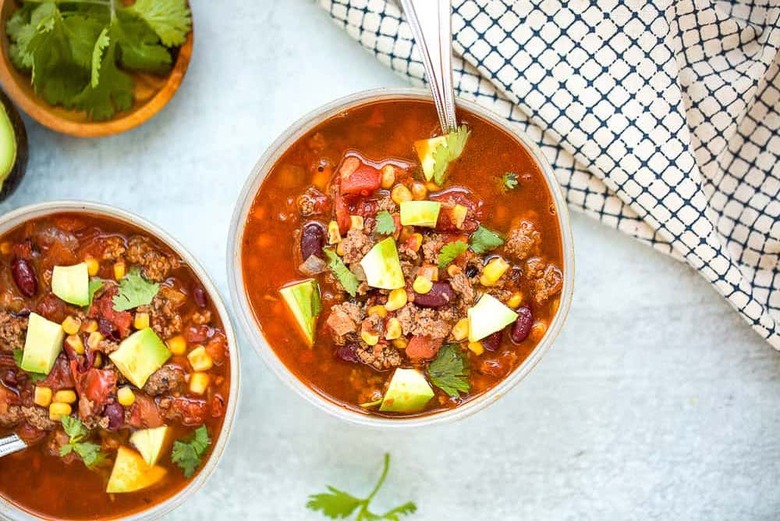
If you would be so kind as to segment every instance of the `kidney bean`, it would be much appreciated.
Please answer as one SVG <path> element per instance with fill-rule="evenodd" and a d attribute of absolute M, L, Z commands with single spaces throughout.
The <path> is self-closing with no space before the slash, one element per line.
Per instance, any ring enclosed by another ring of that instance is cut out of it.
<path fill-rule="evenodd" d="M 309 222 L 304 225 L 301 237 L 301 251 L 303 260 L 307 259 L 312 255 L 319 257 L 323 257 L 322 250 L 325 243 L 325 230 L 321 223 L 315 222 Z"/>
<path fill-rule="evenodd" d="M 353 344 L 348 344 L 343 346 L 338 347 L 335 353 L 337 357 L 344 361 L 354 363 L 358 363 L 359 359 L 356 354 L 357 345 Z"/>
<path fill-rule="evenodd" d="M 11 266 L 12 276 L 15 283 L 22 294 L 26 297 L 32 297 L 37 293 L 38 285 L 37 277 L 33 268 L 27 260 L 20 258 L 13 259 Z"/>
<path fill-rule="evenodd" d="M 193 298 L 197 306 L 204 309 L 207 305 L 207 297 L 204 289 L 201 285 L 197 285 L 193 288 L 192 295 L 193 293 Z"/>
<path fill-rule="evenodd" d="M 477 275 L 478 273 L 478 268 L 475 266 L 470 264 L 465 268 L 465 273 L 467 277 L 471 278 Z"/>
<path fill-rule="evenodd" d="M 123 407 L 117 402 L 114 402 L 107 404 L 104 410 L 104 416 L 108 418 L 109 422 L 108 426 L 109 430 L 117 430 L 123 425 L 125 416 Z"/>
<path fill-rule="evenodd" d="M 503 335 L 503 329 L 492 334 L 485 338 L 481 342 L 485 349 L 492 352 L 497 350 L 501 343 Z"/>
<path fill-rule="evenodd" d="M 529 335 L 534 321 L 532 312 L 530 308 L 526 306 L 517 309 L 518 317 L 512 326 L 511 333 L 511 338 L 514 343 L 518 344 L 524 341 Z"/>
<path fill-rule="evenodd" d="M 435 308 L 443 306 L 452 301 L 454 297 L 454 293 L 449 283 L 438 281 L 433 283 L 433 286 L 429 292 L 424 294 L 415 293 L 414 298 L 414 303 L 420 307 L 431 308 Z"/>

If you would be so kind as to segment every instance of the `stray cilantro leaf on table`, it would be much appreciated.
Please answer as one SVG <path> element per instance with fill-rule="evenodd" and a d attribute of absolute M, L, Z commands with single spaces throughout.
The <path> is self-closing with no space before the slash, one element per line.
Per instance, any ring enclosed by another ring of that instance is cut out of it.
<path fill-rule="evenodd" d="M 396 232 L 396 228 L 395 221 L 392 216 L 388 211 L 384 210 L 378 213 L 376 217 L 376 232 L 383 235 L 390 235 Z"/>
<path fill-rule="evenodd" d="M 369 495 L 364 498 L 358 498 L 346 492 L 331 486 L 327 486 L 327 492 L 310 495 L 306 507 L 315 512 L 319 511 L 326 517 L 333 519 L 346 519 L 354 514 L 354 520 L 359 521 L 377 520 L 390 521 L 399 521 L 402 516 L 407 516 L 416 512 L 417 508 L 416 504 L 410 501 L 402 504 L 381 514 L 376 514 L 369 509 L 371 503 L 383 485 L 389 471 L 390 463 L 390 455 L 385 453 L 383 469 L 380 478 Z"/>
<path fill-rule="evenodd" d="M 518 185 L 519 180 L 517 174 L 513 172 L 505 172 L 502 177 L 502 183 L 504 187 L 508 190 L 514 190 Z"/>
<path fill-rule="evenodd" d="M 173 445 L 171 458 L 173 463 L 179 466 L 183 471 L 186 478 L 191 477 L 201 465 L 202 458 L 211 443 L 206 426 L 202 426 L 195 431 L 191 440 L 187 441 L 175 441 Z"/>
<path fill-rule="evenodd" d="M 339 282 L 350 295 L 354 297 L 357 293 L 357 289 L 359 285 L 359 281 L 355 275 L 355 274 L 350 271 L 339 256 L 332 250 L 327 249 L 322 249 L 327 258 L 327 264 Z"/>
<path fill-rule="evenodd" d="M 113 307 L 115 311 L 126 311 L 144 305 L 150 304 L 159 291 L 159 284 L 148 281 L 142 277 L 138 268 L 134 267 L 120 281 L 118 293 L 113 299 Z"/>
<path fill-rule="evenodd" d="M 465 357 L 455 344 L 447 344 L 440 349 L 436 357 L 429 365 L 427 369 L 428 376 L 434 385 L 452 397 L 458 397 L 460 392 L 467 393 L 470 388 L 468 377 L 468 370 Z"/>
<path fill-rule="evenodd" d="M 445 143 L 438 146 L 434 152 L 434 166 L 433 173 L 434 181 L 437 185 L 443 186 L 445 181 L 447 168 L 451 162 L 459 158 L 463 151 L 470 135 L 470 131 L 465 125 L 461 125 L 456 131 L 450 133 L 445 136 Z"/>
<path fill-rule="evenodd" d="M 480 225 L 472 234 L 470 238 L 470 246 L 473 251 L 478 254 L 483 254 L 504 245 L 504 241 L 499 234 Z"/>
<path fill-rule="evenodd" d="M 60 447 L 60 456 L 66 456 L 72 453 L 76 453 L 82 460 L 86 466 L 91 468 L 96 466 L 102 462 L 105 458 L 100 449 L 100 445 L 96 443 L 83 440 L 91 433 L 80 420 L 72 416 L 63 416 L 61 420 L 64 432 L 69 436 L 69 442 Z"/>
<path fill-rule="evenodd" d="M 464 241 L 458 240 L 444 245 L 439 252 L 439 258 L 438 267 L 442 269 L 446 268 L 452 261 L 468 249 L 468 244 Z"/>

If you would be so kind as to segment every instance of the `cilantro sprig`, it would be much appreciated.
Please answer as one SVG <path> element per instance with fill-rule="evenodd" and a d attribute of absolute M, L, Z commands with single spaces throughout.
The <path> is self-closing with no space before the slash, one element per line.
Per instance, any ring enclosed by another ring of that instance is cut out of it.
<path fill-rule="evenodd" d="M 383 235 L 389 235 L 394 234 L 396 230 L 395 221 L 392 216 L 388 211 L 384 210 L 378 213 L 376 217 L 376 233 Z"/>
<path fill-rule="evenodd" d="M 472 251 L 478 254 L 482 254 L 497 248 L 504 244 L 504 240 L 498 233 L 491 230 L 480 225 L 471 235 L 469 244 Z"/>
<path fill-rule="evenodd" d="M 468 369 L 465 356 L 461 352 L 456 344 L 447 344 L 440 349 L 436 357 L 429 365 L 427 369 L 428 376 L 433 384 L 451 397 L 458 397 L 460 392 L 467 393 L 470 388 L 468 377 Z"/>
<path fill-rule="evenodd" d="M 159 284 L 148 281 L 141 276 L 139 268 L 133 267 L 120 281 L 118 293 L 113 299 L 113 307 L 115 311 L 126 311 L 144 305 L 150 304 L 159 291 Z"/>
<path fill-rule="evenodd" d="M 458 240 L 444 245 L 439 252 L 438 263 L 439 268 L 444 269 L 456 258 L 468 249 L 468 244 L 464 241 Z"/>
<path fill-rule="evenodd" d="M 350 271 L 339 256 L 332 249 L 322 249 L 327 258 L 327 263 L 334 275 L 348 293 L 354 297 L 357 293 L 357 289 L 359 285 L 359 281 L 355 274 Z"/>
<path fill-rule="evenodd" d="M 470 130 L 465 125 L 461 125 L 458 129 L 450 133 L 445 136 L 445 142 L 439 145 L 434 152 L 434 159 L 433 178 L 435 183 L 440 186 L 444 185 L 447 169 L 451 162 L 459 158 L 463 151 L 470 134 Z"/>
<path fill-rule="evenodd" d="M 381 514 L 376 514 L 369 509 L 371 503 L 385 482 L 390 466 L 390 455 L 385 453 L 383 469 L 380 478 L 369 495 L 364 498 L 358 498 L 346 492 L 331 486 L 327 486 L 328 492 L 310 495 L 306 507 L 313 511 L 319 511 L 326 517 L 333 519 L 344 519 L 354 515 L 354 521 L 376 521 L 380 520 L 393 521 L 399 521 L 401 517 L 416 513 L 417 507 L 414 502 L 409 501 Z"/>
<path fill-rule="evenodd" d="M 9 53 L 14 66 L 22 72 L 29 72 L 35 92 L 50 104 L 85 112 L 91 120 L 109 120 L 116 112 L 129 109 L 134 101 L 134 82 L 128 72 L 167 73 L 172 65 L 171 47 L 182 45 L 191 29 L 191 16 L 186 0 L 138 0 L 128 7 L 112 0 L 92 0 L 85 2 L 58 0 L 22 0 L 21 5 L 8 20 L 6 31 L 10 41 Z"/>
<path fill-rule="evenodd" d="M 104 461 L 105 457 L 99 444 L 84 440 L 89 436 L 90 432 L 79 419 L 72 416 L 62 416 L 62 423 L 63 429 L 69 437 L 69 442 L 60 447 L 60 455 L 63 457 L 75 452 L 82 460 L 87 467 L 92 468 Z"/>
<path fill-rule="evenodd" d="M 501 180 L 504 187 L 508 190 L 513 190 L 517 187 L 519 182 L 519 178 L 517 174 L 513 172 L 507 171 L 502 175 Z"/>
<path fill-rule="evenodd" d="M 200 466 L 202 462 L 202 458 L 211 442 L 208 432 L 205 426 L 200 426 L 194 433 L 192 439 L 185 441 L 175 441 L 173 445 L 171 457 L 173 463 L 179 466 L 183 471 L 186 478 L 191 477 Z"/>

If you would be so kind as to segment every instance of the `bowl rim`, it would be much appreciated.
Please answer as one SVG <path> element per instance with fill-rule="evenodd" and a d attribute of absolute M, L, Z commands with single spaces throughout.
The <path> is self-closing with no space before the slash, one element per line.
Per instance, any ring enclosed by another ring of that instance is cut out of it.
<path fill-rule="evenodd" d="M 220 435 L 213 444 L 211 454 L 197 476 L 176 494 L 148 509 L 120 517 L 111 517 L 106 519 L 141 520 L 149 520 L 158 519 L 174 510 L 195 494 L 209 479 L 219 464 L 232 432 L 238 407 L 240 383 L 240 354 L 235 331 L 227 308 L 216 286 L 203 266 L 181 243 L 160 227 L 134 213 L 106 204 L 82 200 L 55 200 L 27 205 L 0 216 L 0 235 L 30 220 L 58 213 L 68 212 L 92 214 L 112 219 L 135 226 L 165 244 L 181 257 L 195 274 L 209 296 L 214 307 L 222 320 L 229 347 L 231 376 L 230 390 Z M 0 496 L 0 518 L 24 520 L 33 520 L 44 519 Z"/>
<path fill-rule="evenodd" d="M 119 116 L 105 121 L 73 121 L 62 117 L 52 111 L 53 107 L 43 100 L 25 90 L 19 83 L 22 78 L 28 78 L 23 72 L 18 71 L 10 61 L 8 37 L 5 33 L 6 18 L 1 16 L 5 4 L 16 0 L 0 0 L 0 83 L 8 96 L 26 115 L 40 124 L 56 132 L 76 137 L 85 138 L 104 137 L 122 133 L 137 127 L 153 118 L 172 100 L 182 83 L 191 63 L 194 44 L 194 15 L 191 29 L 186 40 L 178 49 L 178 53 L 163 84 L 146 102 L 128 111 L 119 112 Z"/>
<path fill-rule="evenodd" d="M 431 100 L 428 89 L 407 88 L 381 88 L 362 91 L 339 98 L 306 114 L 287 127 L 265 151 L 253 167 L 239 195 L 231 222 L 227 245 L 228 283 L 233 306 L 244 334 L 272 372 L 307 401 L 317 407 L 343 420 L 368 427 L 391 428 L 404 428 L 438 424 L 462 419 L 483 409 L 497 400 L 518 384 L 537 364 L 550 348 L 566 320 L 573 296 L 574 274 L 574 258 L 573 239 L 568 210 L 562 190 L 549 163 L 537 145 L 523 132 L 513 124 L 474 102 L 458 98 L 457 105 L 485 119 L 514 137 L 527 149 L 539 166 L 554 202 L 561 233 L 564 279 L 559 308 L 545 335 L 533 351 L 523 362 L 492 389 L 456 408 L 435 413 L 416 416 L 388 418 L 359 413 L 341 405 L 323 394 L 319 393 L 296 377 L 278 357 L 266 338 L 254 314 L 245 289 L 241 262 L 242 240 L 249 210 L 260 186 L 270 170 L 293 143 L 321 122 L 346 111 L 371 102 L 394 100 Z"/>

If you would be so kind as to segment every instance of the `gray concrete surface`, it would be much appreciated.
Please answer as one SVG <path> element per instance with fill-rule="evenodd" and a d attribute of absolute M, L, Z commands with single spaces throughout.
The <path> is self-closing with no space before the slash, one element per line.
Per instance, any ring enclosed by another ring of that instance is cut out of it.
<path fill-rule="evenodd" d="M 378 432 L 343 424 L 306 404 L 272 376 L 248 345 L 243 345 L 242 403 L 230 445 L 219 469 L 204 490 L 171 517 L 183 520 L 242 519 L 320 519 L 304 509 L 307 496 L 329 483 L 365 493 L 376 477 L 384 450 L 393 453 L 394 465 L 378 506 L 392 507 L 396 500 L 416 500 L 420 520 L 567 519 L 777 519 L 780 515 L 780 358 L 692 270 L 584 217 L 573 216 L 577 255 L 576 298 L 566 327 L 557 344 L 525 382 L 491 408 L 460 423 L 414 432 Z M 142 214 L 171 231 L 205 263 L 226 297 L 225 242 L 233 205 L 244 179 L 264 148 L 294 119 L 324 102 L 361 89 L 404 84 L 348 38 L 309 0 L 195 0 L 196 42 L 194 60 L 180 94 L 154 121 L 125 135 L 101 140 L 76 140 L 28 123 L 32 155 L 28 176 L 19 192 L 0 209 L 56 198 L 84 198 L 111 203 Z"/>

